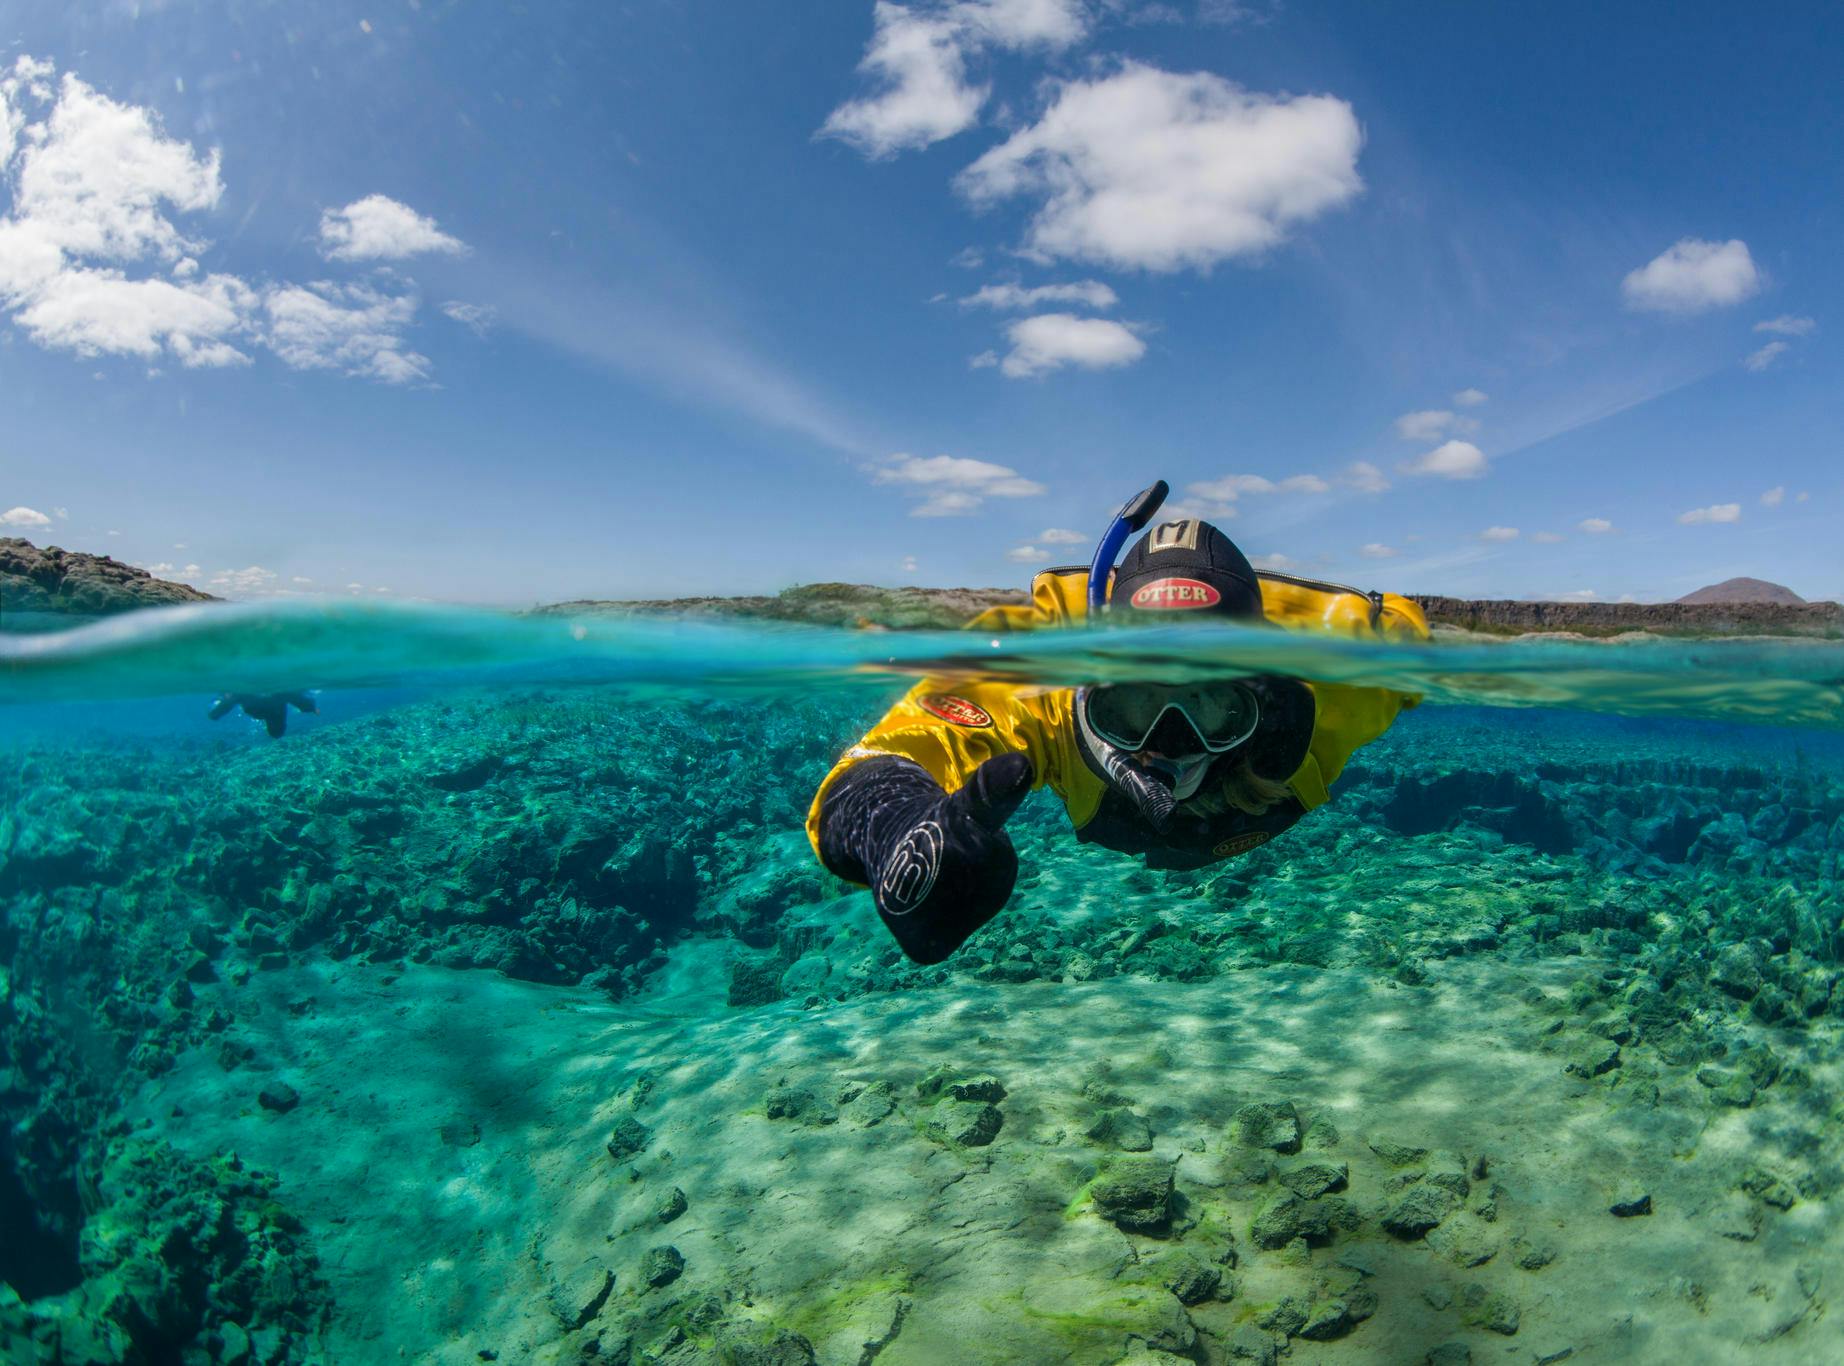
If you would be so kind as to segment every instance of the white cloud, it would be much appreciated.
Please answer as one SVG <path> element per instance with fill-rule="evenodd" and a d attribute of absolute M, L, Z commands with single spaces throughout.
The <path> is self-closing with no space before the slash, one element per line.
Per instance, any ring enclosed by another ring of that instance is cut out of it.
<path fill-rule="evenodd" d="M 285 363 L 296 369 L 330 369 L 392 383 L 428 380 L 431 368 L 428 358 L 405 348 L 403 334 L 418 309 L 415 295 L 385 295 L 367 285 L 342 286 L 324 281 L 307 286 L 284 286 L 270 291 L 263 303 L 269 320 L 267 341 Z"/>
<path fill-rule="evenodd" d="M 1763 492 L 1760 496 L 1759 500 L 1762 505 L 1768 507 L 1777 507 L 1783 503 L 1786 495 L 1786 490 L 1784 486 L 1776 486 Z"/>
<path fill-rule="evenodd" d="M 1451 400 L 1456 406 L 1466 407 L 1482 405 L 1488 401 L 1489 396 L 1483 391 L 1475 387 L 1468 387 L 1453 394 Z"/>
<path fill-rule="evenodd" d="M 968 362 L 969 368 L 975 369 L 990 368 L 996 367 L 1000 362 L 1000 358 L 995 350 L 989 349 L 970 357 Z"/>
<path fill-rule="evenodd" d="M 1249 557 L 1251 566 L 1259 570 L 1285 571 L 1297 567 L 1297 561 L 1281 553 L 1269 553 Z"/>
<path fill-rule="evenodd" d="M 441 306 L 441 311 L 452 320 L 468 328 L 478 336 L 484 336 L 496 322 L 496 311 L 490 307 L 450 299 Z"/>
<path fill-rule="evenodd" d="M 1013 562 L 1027 564 L 1048 562 L 1052 557 L 1052 553 L 1033 545 L 1026 544 L 1015 547 L 1006 552 L 1006 558 Z"/>
<path fill-rule="evenodd" d="M 1496 542 L 1507 542 L 1517 539 L 1520 533 L 1518 528 L 1495 525 L 1488 528 L 1480 533 L 1480 539 Z"/>
<path fill-rule="evenodd" d="M 310 577 L 296 575 L 291 577 L 291 582 L 297 585 L 312 585 L 315 581 Z"/>
<path fill-rule="evenodd" d="M 1740 303 L 1760 290 L 1761 278 L 1745 243 L 1736 238 L 1724 243 L 1687 238 L 1681 240 L 1647 264 L 1629 273 L 1622 282 L 1622 293 L 1630 309 L 1683 314 Z"/>
<path fill-rule="evenodd" d="M 1071 529 L 1052 528 L 1042 532 L 1036 539 L 1045 545 L 1087 544 L 1091 538 Z"/>
<path fill-rule="evenodd" d="M 51 525 L 52 519 L 39 511 L 25 506 L 16 506 L 0 514 L 0 526 L 15 528 L 41 529 Z"/>
<path fill-rule="evenodd" d="M 1556 596 L 1553 600 L 1561 602 L 1583 602 L 1592 601 L 1598 598 L 1598 593 L 1592 589 L 1579 589 L 1565 592 Z"/>
<path fill-rule="evenodd" d="M 1476 432 L 1480 425 L 1476 419 L 1459 415 L 1447 410 L 1424 410 L 1404 414 L 1395 420 L 1394 429 L 1400 439 L 1418 442 L 1436 440 L 1451 434 L 1467 435 Z"/>
<path fill-rule="evenodd" d="M 1365 558 L 1378 559 L 1394 558 L 1400 555 L 1400 550 L 1387 544 L 1373 542 L 1360 547 L 1360 552 Z"/>
<path fill-rule="evenodd" d="M 875 483 L 900 485 L 924 499 L 912 512 L 911 516 L 949 516 L 971 514 L 987 497 L 1034 497 L 1046 491 L 1044 485 L 1024 477 L 1008 467 L 975 459 L 942 455 L 927 458 L 898 453 L 872 470 Z"/>
<path fill-rule="evenodd" d="M 420 254 L 459 254 L 467 250 L 462 242 L 440 230 L 434 219 L 420 214 L 406 205 L 381 194 L 372 194 L 338 209 L 323 211 L 319 227 L 321 253 L 330 260 L 350 261 L 397 260 Z"/>
<path fill-rule="evenodd" d="M 1532 534 L 1531 539 L 1534 543 L 1547 544 L 1560 544 L 1567 538 L 1559 533 L 1548 531 L 1539 531 Z"/>
<path fill-rule="evenodd" d="M 1776 318 L 1757 322 L 1752 329 L 1760 333 L 1772 333 L 1786 336 L 1801 337 L 1811 334 L 1816 328 L 1815 320 L 1810 317 L 1790 315 L 1782 315 Z"/>
<path fill-rule="evenodd" d="M 1075 303 L 1097 310 L 1110 309 L 1119 301 L 1115 291 L 1104 283 L 1092 280 L 1046 285 L 1027 288 L 1016 284 L 990 284 L 959 300 L 962 307 L 982 307 L 1006 311 L 1018 311 L 1053 303 Z"/>
<path fill-rule="evenodd" d="M 1277 482 L 1259 475 L 1233 474 L 1216 480 L 1193 483 L 1187 486 L 1187 492 L 1196 497 L 1213 502 L 1234 502 L 1243 494 L 1303 493 L 1320 494 L 1330 491 L 1330 485 L 1319 476 L 1308 474 L 1289 476 Z"/>
<path fill-rule="evenodd" d="M 1768 343 L 1745 357 L 1742 363 L 1746 370 L 1757 373 L 1767 370 L 1790 346 L 1788 342 L 1777 340 Z"/>
<path fill-rule="evenodd" d="M 1581 520 L 1577 525 L 1579 530 L 1592 534 L 1602 534 L 1611 532 L 1615 529 L 1613 523 L 1608 519 L 1596 517 L 1592 517 Z"/>
<path fill-rule="evenodd" d="M 269 591 L 277 578 L 276 572 L 253 565 L 242 569 L 223 570 L 213 575 L 206 586 L 235 594 L 256 594 Z M 197 566 L 187 566 L 189 571 L 196 571 Z"/>
<path fill-rule="evenodd" d="M 908 555 L 903 557 L 900 567 L 903 572 L 908 573 L 915 573 L 918 569 L 918 563 L 917 558 L 913 555 Z"/>
<path fill-rule="evenodd" d="M 166 136 L 150 110 L 112 101 L 69 73 L 52 92 L 52 65 L 22 56 L 0 80 L 0 167 L 13 187 L 10 210 L 0 221 L 0 301 L 33 342 L 88 357 L 106 353 L 156 357 L 165 349 L 190 367 L 244 363 L 248 358 L 227 341 L 244 329 L 255 294 L 239 280 L 223 275 L 198 276 L 193 256 L 203 245 L 182 234 L 167 211 L 196 212 L 214 208 L 223 192 L 217 151 L 200 157 L 189 144 Z M 171 278 L 128 276 L 129 266 L 167 267 Z M 48 106 L 41 119 L 28 123 L 28 108 Z"/>
<path fill-rule="evenodd" d="M 1693 509 L 1680 514 L 1677 519 L 1680 524 L 1691 525 L 1714 523 L 1733 523 L 1740 520 L 1741 512 L 1740 504 L 1728 503 Z"/>
<path fill-rule="evenodd" d="M 1114 74 L 1059 84 L 1043 117 L 981 156 L 956 180 L 961 191 L 977 206 L 1025 195 L 1041 201 L 1026 232 L 1026 253 L 1040 260 L 1061 258 L 1158 271 L 1205 269 L 1224 259 L 1256 255 L 1283 242 L 1288 230 L 1348 201 L 1363 189 L 1355 165 L 1364 138 L 1350 105 L 1332 96 L 1277 97 L 1251 93 L 1211 73 L 1177 74 L 1129 62 Z"/>
<path fill-rule="evenodd" d="M 1383 471 L 1373 463 L 1359 460 L 1348 465 L 1340 478 L 1343 484 L 1360 492 L 1377 494 L 1388 490 L 1391 485 Z"/>
<path fill-rule="evenodd" d="M 428 375 L 428 361 L 402 348 L 396 335 L 416 311 L 413 297 L 379 307 L 375 291 L 281 284 L 258 288 L 233 275 L 202 271 L 197 258 L 208 245 L 181 230 L 172 215 L 214 210 L 224 194 L 218 150 L 202 155 L 187 142 L 167 136 L 151 109 L 114 102 L 68 72 L 53 91 L 51 65 L 22 58 L 0 77 L 0 166 L 12 188 L 10 208 L 0 220 L 0 305 L 36 344 L 88 357 L 111 354 L 152 361 L 167 355 L 192 368 L 248 365 L 247 344 L 270 344 L 290 365 L 334 368 L 396 382 Z M 403 206 L 376 195 L 322 220 L 333 255 L 353 259 L 461 246 Z M 326 317 L 316 327 L 305 313 L 330 309 L 350 314 L 343 323 Z M 32 109 L 43 109 L 37 122 L 27 122 Z"/>
<path fill-rule="evenodd" d="M 1145 354 L 1146 346 L 1129 325 L 1109 319 L 1086 318 L 1067 313 L 1050 313 L 1019 320 L 1005 328 L 1013 349 L 1001 361 L 1001 372 L 1011 378 L 1035 377 L 1069 365 L 1089 369 L 1112 368 L 1133 364 Z"/>
<path fill-rule="evenodd" d="M 968 79 L 968 62 L 989 47 L 1063 49 L 1083 37 L 1088 19 L 1080 0 L 960 0 L 956 3 L 893 4 L 880 2 L 874 8 L 874 33 L 858 69 L 879 87 L 877 94 L 844 103 L 831 112 L 819 134 L 839 138 L 869 157 L 880 158 L 928 146 L 974 126 L 991 90 Z"/>
<path fill-rule="evenodd" d="M 1432 476 L 1453 479 L 1469 479 L 1483 477 L 1488 471 L 1488 462 L 1482 451 L 1476 446 L 1465 441 L 1451 440 L 1432 450 L 1398 465 L 1398 470 L 1405 474 L 1417 476 Z"/>

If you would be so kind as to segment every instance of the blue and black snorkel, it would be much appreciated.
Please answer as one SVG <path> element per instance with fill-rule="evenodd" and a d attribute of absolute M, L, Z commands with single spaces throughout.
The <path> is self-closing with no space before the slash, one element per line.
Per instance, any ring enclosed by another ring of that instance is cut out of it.
<path fill-rule="evenodd" d="M 1087 753 L 1093 758 L 1116 789 L 1129 799 L 1156 832 L 1164 832 L 1176 810 L 1177 800 L 1172 789 L 1150 773 L 1129 754 L 1095 736 L 1087 718 L 1088 687 L 1077 690 L 1075 713 Z M 1160 479 L 1128 500 L 1117 513 L 1098 544 L 1090 567 L 1087 589 L 1087 612 L 1090 625 L 1099 624 L 1107 606 L 1109 582 L 1122 547 L 1132 534 L 1144 528 L 1161 507 L 1170 489 L 1166 481 Z"/>
<path fill-rule="evenodd" d="M 1090 567 L 1087 591 L 1088 618 L 1091 624 L 1098 623 L 1107 603 L 1109 581 L 1122 548 L 1129 536 L 1145 527 L 1162 505 L 1169 491 L 1167 481 L 1160 480 L 1129 499 L 1117 513 L 1098 545 Z"/>

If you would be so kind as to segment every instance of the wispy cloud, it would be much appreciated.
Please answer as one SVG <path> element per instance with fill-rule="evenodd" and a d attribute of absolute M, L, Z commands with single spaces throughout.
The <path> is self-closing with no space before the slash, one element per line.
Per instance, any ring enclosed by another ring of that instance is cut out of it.
<path fill-rule="evenodd" d="M 1775 318 L 1757 322 L 1753 328 L 1754 332 L 1776 334 L 1793 337 L 1803 337 L 1811 334 L 1816 328 L 1816 320 L 1807 316 L 1782 315 Z"/>
<path fill-rule="evenodd" d="M 1453 394 L 1450 399 L 1456 406 L 1467 407 L 1483 405 L 1488 401 L 1489 396 L 1483 391 L 1475 387 L 1468 387 Z"/>
<path fill-rule="evenodd" d="M 1480 539 L 1493 542 L 1507 542 L 1518 539 L 1520 532 L 1518 528 L 1499 525 L 1493 525 L 1480 533 Z"/>
<path fill-rule="evenodd" d="M 1790 343 L 1780 340 L 1775 340 L 1764 345 L 1744 358 L 1742 363 L 1744 368 L 1751 372 L 1758 373 L 1766 370 L 1784 353 L 1790 349 Z"/>
<path fill-rule="evenodd" d="M 1044 484 L 1026 478 L 1010 467 L 970 458 L 941 455 L 930 457 L 896 454 L 870 469 L 875 483 L 897 485 L 922 500 L 910 514 L 919 517 L 959 516 L 973 513 L 989 498 L 1016 498 L 1038 496 L 1046 491 Z"/>
<path fill-rule="evenodd" d="M 1439 439 L 1449 435 L 1467 435 L 1477 432 L 1480 425 L 1477 420 L 1448 410 L 1424 410 L 1403 414 L 1394 421 L 1394 430 L 1400 439 L 1419 442 Z"/>
<path fill-rule="evenodd" d="M 1687 525 L 1735 523 L 1741 519 L 1741 506 L 1737 503 L 1727 503 L 1692 509 L 1680 514 L 1677 519 L 1680 524 Z"/>
<path fill-rule="evenodd" d="M 53 520 L 43 513 L 26 506 L 15 506 L 0 514 L 0 526 L 18 529 L 38 530 L 50 526 Z"/>
<path fill-rule="evenodd" d="M 1597 517 L 1591 517 L 1582 520 L 1577 524 L 1580 531 L 1591 534 L 1606 534 L 1615 530 L 1614 524 L 1608 519 Z"/>
<path fill-rule="evenodd" d="M 1012 283 L 986 285 L 973 294 L 962 297 L 958 302 L 964 307 L 980 307 L 1003 311 L 1020 311 L 1056 303 L 1077 304 L 1099 311 L 1114 307 L 1119 302 L 1116 292 L 1106 284 L 1094 279 L 1074 282 L 1027 287 Z"/>

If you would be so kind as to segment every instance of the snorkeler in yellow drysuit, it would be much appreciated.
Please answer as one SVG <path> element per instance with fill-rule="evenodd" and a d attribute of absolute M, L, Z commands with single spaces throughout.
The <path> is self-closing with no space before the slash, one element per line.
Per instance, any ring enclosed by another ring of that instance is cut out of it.
<path fill-rule="evenodd" d="M 1240 855 L 1283 832 L 1329 797 L 1329 790 L 1356 749 L 1382 735 L 1415 696 L 1385 689 L 1260 676 L 1178 685 L 1122 684 L 1050 691 L 1000 683 L 919 683 L 838 760 L 813 798 L 806 827 L 816 853 L 828 870 L 871 888 L 881 917 L 909 958 L 929 964 L 943 960 L 1003 907 L 1017 878 L 1017 857 L 1003 827 L 1030 788 L 1048 784 L 1063 801 L 1079 839 L 1143 857 L 1152 868 L 1191 868 Z M 1035 577 L 1032 606 L 991 608 L 968 625 L 987 632 L 1080 625 L 1097 609 L 1114 621 L 1213 618 L 1368 638 L 1425 642 L 1430 633 L 1420 608 L 1408 599 L 1256 571 L 1229 538 L 1208 522 L 1185 520 L 1159 524 L 1129 550 L 1103 594 L 1091 592 L 1090 579 L 1106 584 L 1126 508 L 1090 570 L 1056 568 Z M 1151 500 L 1135 529 L 1156 509 L 1165 487 L 1157 484 L 1140 498 Z"/>

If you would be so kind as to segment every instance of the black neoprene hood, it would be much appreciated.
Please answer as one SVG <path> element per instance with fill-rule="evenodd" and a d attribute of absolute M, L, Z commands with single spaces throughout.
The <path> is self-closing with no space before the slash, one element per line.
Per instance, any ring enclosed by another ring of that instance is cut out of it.
<path fill-rule="evenodd" d="M 1234 542 L 1211 524 L 1194 518 L 1158 523 L 1127 551 L 1117 570 L 1109 597 L 1109 613 L 1138 621 L 1177 621 L 1197 616 L 1259 621 L 1263 619 L 1261 591 L 1255 569 Z"/>

